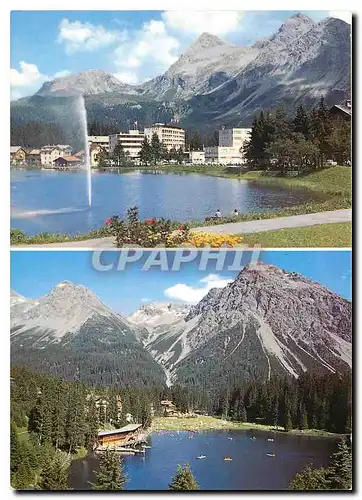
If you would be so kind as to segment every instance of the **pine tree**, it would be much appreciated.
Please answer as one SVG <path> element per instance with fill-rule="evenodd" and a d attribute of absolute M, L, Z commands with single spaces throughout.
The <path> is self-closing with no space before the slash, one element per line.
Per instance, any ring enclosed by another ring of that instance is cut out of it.
<path fill-rule="evenodd" d="M 146 136 L 144 140 L 145 141 L 143 141 L 139 155 L 140 162 L 145 165 L 149 165 L 152 161 L 152 159 L 153 159 L 151 146 Z"/>
<path fill-rule="evenodd" d="M 11 421 L 10 436 L 10 464 L 11 472 L 16 472 L 20 464 L 22 459 L 21 452 L 21 448 L 17 432 L 16 427 L 13 421 Z"/>
<path fill-rule="evenodd" d="M 127 152 L 126 153 L 122 145 L 123 144 L 118 143 L 115 147 L 113 151 L 112 157 L 112 161 L 114 162 L 116 166 L 123 167 L 128 166 L 130 163 L 129 156 Z"/>
<path fill-rule="evenodd" d="M 328 470 L 328 478 L 330 485 L 330 489 L 337 490 L 350 490 L 352 486 L 352 456 L 350 448 L 347 443 L 346 439 L 342 439 L 338 444 L 338 451 L 332 455 L 331 465 Z"/>
<path fill-rule="evenodd" d="M 314 469 L 308 466 L 301 472 L 296 474 L 289 486 L 289 490 L 297 490 L 301 491 L 310 490 L 329 490 L 329 483 L 327 479 L 327 470 L 322 468 Z"/>
<path fill-rule="evenodd" d="M 106 449 L 105 452 L 100 455 L 99 462 L 99 470 L 96 474 L 96 482 L 92 486 L 92 490 L 97 490 L 116 491 L 123 490 L 126 482 L 126 476 L 123 469 L 122 461 L 114 450 Z"/>
<path fill-rule="evenodd" d="M 155 131 L 152 136 L 151 143 L 150 148 L 151 146 L 151 151 L 152 161 L 155 165 L 161 160 L 162 156 L 162 145 L 158 135 Z"/>
<path fill-rule="evenodd" d="M 304 134 L 303 135 L 306 140 L 310 140 L 312 131 L 311 130 L 311 122 L 309 114 L 305 110 L 302 104 L 298 106 L 296 111 L 296 115 L 293 121 L 294 131 L 296 133 Z"/>
<path fill-rule="evenodd" d="M 186 463 L 184 467 L 178 465 L 176 473 L 171 482 L 169 486 L 169 490 L 179 491 L 192 490 L 198 490 L 200 489 L 194 477 L 190 467 L 189 463 Z"/>
<path fill-rule="evenodd" d="M 308 421 L 306 409 L 304 404 L 300 404 L 299 406 L 298 417 L 299 422 L 298 426 L 300 430 L 303 430 L 308 429 Z"/>
<path fill-rule="evenodd" d="M 58 491 L 69 490 L 68 483 L 69 461 L 65 454 L 61 452 L 57 452 L 54 456 L 52 460 L 42 469 L 41 474 L 41 478 L 39 483 L 39 487 L 41 490 Z"/>

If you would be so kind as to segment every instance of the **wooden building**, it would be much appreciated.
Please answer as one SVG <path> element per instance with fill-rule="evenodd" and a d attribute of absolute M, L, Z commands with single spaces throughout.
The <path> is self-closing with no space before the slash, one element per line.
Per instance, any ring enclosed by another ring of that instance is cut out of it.
<path fill-rule="evenodd" d="M 330 109 L 330 116 L 333 118 L 339 118 L 346 121 L 351 121 L 352 115 L 352 110 L 351 101 L 347 99 L 344 103 L 332 106 Z"/>
<path fill-rule="evenodd" d="M 108 431 L 103 431 L 98 433 L 97 440 L 97 445 L 100 447 L 123 447 L 127 445 L 135 444 L 140 441 L 142 424 L 129 424 L 119 429 L 116 429 Z"/>

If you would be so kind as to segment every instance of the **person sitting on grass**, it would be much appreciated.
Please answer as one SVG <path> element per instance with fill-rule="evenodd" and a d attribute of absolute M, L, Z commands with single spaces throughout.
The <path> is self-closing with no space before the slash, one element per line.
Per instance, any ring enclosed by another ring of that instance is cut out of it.
<path fill-rule="evenodd" d="M 232 216 L 235 217 L 239 215 L 238 209 L 234 209 L 233 213 L 232 211 Z"/>
<path fill-rule="evenodd" d="M 220 213 L 220 209 L 217 209 L 216 214 L 215 212 L 215 217 L 217 218 L 221 218 L 222 216 L 221 211 Z"/>

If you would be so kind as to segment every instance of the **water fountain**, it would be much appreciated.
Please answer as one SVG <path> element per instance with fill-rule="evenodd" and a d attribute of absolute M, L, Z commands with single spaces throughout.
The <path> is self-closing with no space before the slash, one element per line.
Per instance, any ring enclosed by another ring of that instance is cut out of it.
<path fill-rule="evenodd" d="M 87 115 L 85 105 L 84 97 L 81 94 L 78 99 L 78 108 L 82 126 L 84 147 L 84 164 L 86 168 L 87 182 L 87 186 L 88 206 L 91 207 L 92 201 L 92 193 L 91 170 L 91 165 L 88 141 Z"/>

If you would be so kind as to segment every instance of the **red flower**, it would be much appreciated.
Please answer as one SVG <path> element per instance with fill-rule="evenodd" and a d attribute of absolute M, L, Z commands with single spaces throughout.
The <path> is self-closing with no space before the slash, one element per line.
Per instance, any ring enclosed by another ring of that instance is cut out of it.
<path fill-rule="evenodd" d="M 152 224 L 152 220 L 150 219 L 146 219 L 145 221 L 146 225 L 151 225 Z"/>
<path fill-rule="evenodd" d="M 153 217 L 151 220 L 152 223 L 156 223 L 157 221 L 156 217 Z"/>
<path fill-rule="evenodd" d="M 105 225 L 108 226 L 111 224 L 111 218 L 107 218 L 105 222 Z"/>
<path fill-rule="evenodd" d="M 180 231 L 184 231 L 185 229 L 185 227 L 181 225 L 178 227 L 179 232 Z"/>

